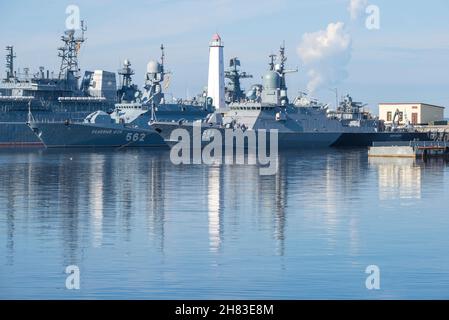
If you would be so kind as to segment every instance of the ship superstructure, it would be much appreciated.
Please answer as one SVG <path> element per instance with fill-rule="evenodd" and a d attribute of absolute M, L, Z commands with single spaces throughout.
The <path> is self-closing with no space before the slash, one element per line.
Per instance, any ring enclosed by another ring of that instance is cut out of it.
<path fill-rule="evenodd" d="M 201 123 L 201 130 L 205 131 L 211 128 L 222 130 L 234 130 L 239 129 L 243 131 L 278 130 L 279 147 L 286 148 L 308 148 L 325 147 L 341 145 L 369 145 L 374 141 L 396 140 L 401 139 L 420 138 L 418 133 L 405 133 L 401 136 L 395 135 L 390 137 L 391 133 L 382 133 L 379 121 L 362 111 L 359 104 L 355 103 L 349 98 L 334 112 L 330 112 L 328 106 L 309 99 L 302 94 L 291 101 L 289 100 L 286 76 L 291 73 L 297 72 L 297 69 L 291 70 L 287 69 L 285 65 L 287 59 L 285 55 L 285 47 L 281 46 L 278 55 L 270 55 L 269 68 L 263 77 L 263 84 L 253 86 L 247 94 L 244 100 L 229 103 L 226 109 L 220 109 Z M 194 123 L 185 122 L 180 124 L 157 122 L 152 125 L 164 138 L 169 144 L 173 144 L 171 133 L 175 128 L 184 128 L 193 133 Z"/>
<path fill-rule="evenodd" d="M 253 77 L 252 75 L 240 70 L 241 63 L 238 57 L 230 58 L 229 64 L 229 68 L 225 72 L 225 78 L 228 79 L 228 83 L 225 88 L 225 100 L 229 105 L 229 103 L 243 101 L 245 98 L 245 94 L 241 86 L 240 79 L 248 79 Z"/>
<path fill-rule="evenodd" d="M 134 72 L 128 59 L 124 60 L 123 67 L 117 72 L 121 76 L 120 87 L 117 93 L 119 101 L 111 112 L 107 113 L 100 110 L 93 112 L 82 121 L 47 122 L 33 121 L 30 125 L 37 137 L 49 148 L 58 148 L 87 147 L 91 148 L 108 147 L 158 147 L 165 144 L 161 137 L 153 130 L 150 124 L 160 118 L 166 121 L 193 120 L 202 119 L 213 110 L 207 99 L 197 100 L 193 103 L 184 102 L 166 103 L 162 87 L 167 73 L 164 64 L 165 57 L 164 46 L 161 44 L 161 56 L 160 61 L 152 60 L 148 62 L 145 77 L 145 83 L 141 91 L 132 81 L 132 76 Z"/>
<path fill-rule="evenodd" d="M 75 29 L 65 31 L 61 38 L 63 44 L 58 50 L 58 55 L 61 60 L 59 71 L 57 75 L 41 66 L 38 72 L 31 74 L 29 68 L 24 68 L 22 72 L 14 69 L 16 56 L 13 46 L 7 46 L 6 64 L 7 68 L 5 77 L 0 84 L 0 146 L 32 145 L 40 143 L 26 125 L 30 112 L 37 121 L 61 121 L 69 119 L 82 119 L 90 113 L 96 110 L 107 110 L 112 109 L 116 100 L 116 92 L 115 73 L 100 70 L 86 71 L 81 81 L 78 57 L 84 38 L 85 27 L 82 23 L 81 35 L 77 36 Z"/>

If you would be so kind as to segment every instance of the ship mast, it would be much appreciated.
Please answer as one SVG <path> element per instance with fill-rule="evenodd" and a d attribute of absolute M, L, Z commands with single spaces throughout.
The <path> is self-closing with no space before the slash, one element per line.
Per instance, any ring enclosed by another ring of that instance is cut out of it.
<path fill-rule="evenodd" d="M 165 53 L 164 49 L 165 49 L 164 45 L 162 43 L 160 47 L 161 53 L 161 65 L 162 73 L 164 73 L 164 67 Z"/>
<path fill-rule="evenodd" d="M 285 62 L 287 61 L 287 57 L 285 55 L 285 43 L 283 43 L 281 47 L 280 47 L 278 59 L 279 65 L 278 63 L 275 67 L 275 72 L 276 70 L 279 74 L 281 78 L 281 84 L 280 89 L 283 90 L 287 90 L 285 75 L 289 73 L 293 73 L 298 72 L 298 68 L 290 70 L 286 70 L 285 67 Z"/>
<path fill-rule="evenodd" d="M 118 74 L 122 76 L 121 81 L 121 86 L 124 87 L 130 87 L 132 84 L 132 76 L 134 75 L 134 71 L 135 70 L 131 69 L 131 64 L 129 60 L 127 59 L 126 58 L 123 64 L 123 68 L 119 70 L 118 69 Z"/>
<path fill-rule="evenodd" d="M 151 104 L 152 111 L 151 118 L 152 121 L 156 120 L 155 115 L 155 108 L 162 103 L 164 103 L 164 92 L 163 94 L 161 83 L 163 83 L 165 78 L 166 73 L 164 69 L 165 57 L 165 49 L 162 43 L 160 48 L 161 52 L 161 56 L 160 63 L 157 61 L 150 61 L 147 65 L 147 71 L 145 79 L 145 83 L 144 87 L 146 91 L 145 94 L 145 100 Z"/>
<path fill-rule="evenodd" d="M 225 77 L 229 80 L 232 87 L 230 94 L 230 102 L 234 102 L 238 101 L 244 97 L 243 92 L 241 88 L 240 79 L 252 78 L 253 76 L 245 72 L 241 72 L 238 68 L 241 64 L 239 58 L 235 57 L 230 60 L 229 66 L 230 66 L 229 70 L 225 71 Z"/>
<path fill-rule="evenodd" d="M 269 69 L 270 71 L 274 71 L 275 67 L 276 54 L 270 54 L 269 56 L 270 60 L 269 64 L 270 68 Z"/>
<path fill-rule="evenodd" d="M 278 56 L 274 55 L 270 55 L 271 62 L 269 63 L 270 67 L 270 70 L 275 71 L 278 75 L 280 79 L 280 87 L 279 85 L 280 93 L 280 100 L 282 105 L 285 105 L 289 103 L 287 92 L 286 79 L 286 74 L 298 72 L 298 68 L 290 70 L 285 69 L 285 62 L 287 61 L 287 57 L 285 55 L 285 42 L 280 47 L 279 54 Z M 275 58 L 277 63 L 274 62 Z"/>
<path fill-rule="evenodd" d="M 137 86 L 132 84 L 132 76 L 134 75 L 134 71 L 131 67 L 131 62 L 126 58 L 123 63 L 123 67 L 117 71 L 120 76 L 121 76 L 120 81 L 120 87 L 117 91 L 117 95 L 119 103 L 126 101 L 132 101 L 138 98 L 139 91 L 137 90 Z"/>
<path fill-rule="evenodd" d="M 12 46 L 7 46 L 6 49 L 7 53 L 6 58 L 6 76 L 5 80 L 8 81 L 15 80 L 14 69 L 14 58 L 16 58 L 16 56 L 14 53 L 14 47 Z"/>
<path fill-rule="evenodd" d="M 61 38 L 64 44 L 62 47 L 58 48 L 59 52 L 58 55 L 61 59 L 61 64 L 59 74 L 59 79 L 63 79 L 67 81 L 68 89 L 76 89 L 78 84 L 78 80 L 80 77 L 79 73 L 78 60 L 78 54 L 81 48 L 81 44 L 85 41 L 84 33 L 88 28 L 84 25 L 84 21 L 81 21 L 81 29 L 82 33 L 80 37 L 75 37 L 75 30 L 73 29 L 66 30 L 64 34 Z"/>

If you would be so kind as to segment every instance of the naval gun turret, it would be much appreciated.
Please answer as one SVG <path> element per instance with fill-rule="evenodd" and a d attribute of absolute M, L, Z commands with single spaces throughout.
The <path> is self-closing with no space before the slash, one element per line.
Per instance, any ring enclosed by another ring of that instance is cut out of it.
<path fill-rule="evenodd" d="M 245 72 L 241 72 L 238 67 L 242 66 L 241 65 L 240 61 L 237 57 L 233 57 L 235 58 L 230 59 L 229 65 L 229 69 L 225 72 L 225 76 L 229 81 L 229 82 L 225 89 L 226 89 L 225 98 L 227 103 L 243 101 L 245 99 L 245 95 L 241 87 L 240 79 L 252 78 L 253 76 Z"/>

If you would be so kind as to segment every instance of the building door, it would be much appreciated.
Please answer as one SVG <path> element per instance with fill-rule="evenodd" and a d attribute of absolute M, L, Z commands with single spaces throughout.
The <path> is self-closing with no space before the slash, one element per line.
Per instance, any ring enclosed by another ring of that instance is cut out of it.
<path fill-rule="evenodd" d="M 418 123 L 418 113 L 412 113 L 412 124 L 415 125 Z"/>

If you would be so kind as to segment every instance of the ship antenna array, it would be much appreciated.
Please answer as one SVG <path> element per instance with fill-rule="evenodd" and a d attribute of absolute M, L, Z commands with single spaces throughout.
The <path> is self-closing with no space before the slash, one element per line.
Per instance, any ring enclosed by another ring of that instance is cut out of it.
<path fill-rule="evenodd" d="M 84 39 L 84 34 L 87 30 L 87 23 L 83 20 L 82 19 L 80 24 L 81 28 L 82 34 L 81 38 Z"/>
<path fill-rule="evenodd" d="M 12 46 L 7 46 L 6 49 L 7 53 L 6 58 L 6 80 L 9 80 L 15 78 L 14 73 L 14 58 L 16 58 L 16 56 L 14 53 L 14 47 Z"/>
<path fill-rule="evenodd" d="M 123 64 L 123 66 L 122 68 L 118 70 L 118 74 L 122 76 L 121 83 L 122 86 L 126 86 L 127 87 L 131 86 L 132 82 L 132 75 L 134 75 L 134 71 L 131 67 L 131 64 L 128 59 L 126 59 Z"/>
<path fill-rule="evenodd" d="M 64 34 L 61 38 L 64 44 L 62 47 L 58 48 L 59 52 L 58 55 L 61 59 L 61 63 L 59 75 L 59 79 L 68 79 L 71 73 L 75 79 L 79 79 L 78 56 L 82 43 L 86 40 L 84 36 L 85 31 L 87 31 L 87 27 L 83 20 L 81 22 L 81 36 L 76 38 L 75 34 L 75 30 L 73 29 L 66 30 Z"/>
<path fill-rule="evenodd" d="M 160 47 L 161 51 L 161 63 L 162 67 L 164 66 L 165 54 L 164 50 L 165 48 L 163 44 L 162 43 Z"/>
<path fill-rule="evenodd" d="M 163 77 L 162 79 L 166 79 L 164 87 L 164 89 L 168 89 L 168 88 L 170 84 L 170 80 L 169 76 L 171 73 L 170 71 L 166 72 L 165 69 L 165 47 L 162 43 L 160 47 L 161 51 L 161 72 Z M 168 76 L 166 77 L 164 78 L 164 76 Z"/>
<path fill-rule="evenodd" d="M 275 68 L 275 61 L 277 56 L 275 54 L 271 54 L 269 55 L 270 61 L 269 65 L 270 67 L 270 71 L 273 71 Z"/>
<path fill-rule="evenodd" d="M 285 63 L 287 60 L 287 58 L 285 56 L 285 41 L 284 41 L 280 48 L 280 61 L 282 68 L 283 69 L 285 65 Z"/>
<path fill-rule="evenodd" d="M 285 55 L 285 41 L 284 41 L 280 48 L 279 59 L 281 68 L 281 72 L 282 74 L 293 73 L 298 72 L 298 68 L 289 70 L 285 70 L 285 62 L 287 61 L 287 57 Z"/>

